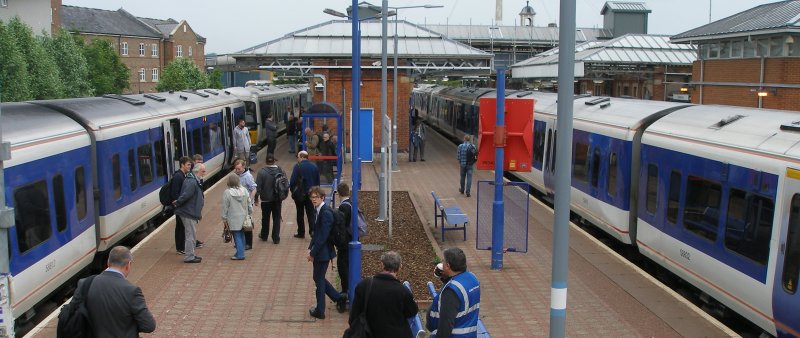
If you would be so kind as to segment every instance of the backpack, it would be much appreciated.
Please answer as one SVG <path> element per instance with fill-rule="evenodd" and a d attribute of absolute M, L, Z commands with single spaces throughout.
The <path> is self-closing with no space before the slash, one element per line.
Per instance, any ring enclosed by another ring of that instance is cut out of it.
<path fill-rule="evenodd" d="M 477 150 L 476 150 L 474 145 L 470 144 L 468 144 L 465 154 L 466 158 L 466 163 L 467 165 L 471 165 L 477 162 Z"/>
<path fill-rule="evenodd" d="M 84 279 L 84 283 L 80 284 L 81 288 L 76 291 L 71 301 L 63 306 L 58 316 L 57 331 L 57 338 L 67 337 L 71 338 L 78 337 L 93 337 L 92 329 L 88 310 L 86 306 L 86 301 L 88 298 L 88 292 L 93 280 L 97 276 L 92 276 Z"/>
<path fill-rule="evenodd" d="M 159 198 L 161 205 L 167 207 L 171 207 L 172 205 L 171 187 L 175 176 L 175 174 L 173 174 L 172 178 L 169 179 L 166 184 L 161 187 L 159 191 Z"/>
<path fill-rule="evenodd" d="M 302 201 L 306 199 L 308 193 L 305 189 L 305 183 L 303 177 L 298 164 L 298 165 L 295 165 L 295 169 L 298 170 L 298 175 L 299 177 L 295 186 L 291 188 L 291 193 L 293 200 L 298 201 Z"/>
<path fill-rule="evenodd" d="M 346 217 L 344 213 L 338 209 L 334 209 L 333 212 L 334 218 L 334 222 L 330 233 L 328 238 L 328 242 L 338 247 L 346 246 L 351 239 L 351 231 L 348 231 L 349 227 L 346 221 Z"/>
<path fill-rule="evenodd" d="M 278 169 L 278 170 L 272 172 L 274 180 L 274 198 L 281 201 L 286 199 L 288 197 L 290 189 L 289 181 L 286 175 L 282 170 Z"/>
<path fill-rule="evenodd" d="M 366 235 L 367 233 L 367 224 L 366 219 L 362 210 L 359 209 L 357 212 L 358 221 L 359 235 L 360 237 Z M 341 202 L 341 204 L 347 204 L 351 209 L 351 216 L 352 214 L 352 206 L 349 199 Z M 352 231 L 349 225 L 348 226 L 349 233 L 353 232 Z"/>

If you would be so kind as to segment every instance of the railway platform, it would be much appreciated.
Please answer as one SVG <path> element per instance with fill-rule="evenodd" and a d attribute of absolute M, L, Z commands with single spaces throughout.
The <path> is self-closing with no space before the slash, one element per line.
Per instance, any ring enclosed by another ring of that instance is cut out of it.
<path fill-rule="evenodd" d="M 325 321 L 309 317 L 308 309 L 314 304 L 314 297 L 311 265 L 306 259 L 309 238 L 301 240 L 292 237 L 296 230 L 294 205 L 290 198 L 283 202 L 280 245 L 256 240 L 245 261 L 231 261 L 232 246 L 221 241 L 220 200 L 225 187 L 223 182 L 207 190 L 203 219 L 198 227 L 198 237 L 207 244 L 196 253 L 204 258 L 201 264 L 184 264 L 181 255 L 176 254 L 173 237 L 174 220 L 165 224 L 134 248 L 134 260 L 129 280 L 140 286 L 157 321 L 157 331 L 142 337 L 194 336 L 199 337 L 340 337 L 347 325 L 347 314 L 338 314 L 330 302 Z M 438 247 L 459 246 L 466 253 L 470 270 L 478 276 L 482 286 L 480 317 L 493 337 L 541 337 L 549 334 L 550 286 L 553 212 L 536 201 L 532 201 L 529 212 L 528 253 L 506 253 L 502 271 L 490 270 L 491 252 L 476 249 L 474 221 L 467 228 L 467 241 L 455 235 L 442 244 L 431 210 L 432 190 L 444 198 L 454 198 L 471 220 L 476 219 L 477 194 L 467 197 L 458 193 L 458 166 L 455 156 L 455 145 L 431 131 L 426 147 L 426 162 L 407 162 L 404 154 L 400 155 L 399 172 L 393 173 L 394 185 L 409 192 L 423 223 Z M 571 337 L 728 337 L 737 335 L 621 258 L 573 225 L 570 234 L 570 246 L 566 336 Z M 287 150 L 286 140 L 281 136 L 276 153 L 278 164 L 289 173 L 296 160 Z M 363 165 L 362 190 L 377 190 L 377 163 Z M 27 336 L 33 337 L 54 337 L 57 311 Z M 477 180 L 493 180 L 493 172 L 475 170 L 472 187 L 477 190 Z M 349 182 L 350 162 L 344 168 L 345 177 Z M 335 280 L 334 272 L 329 270 L 328 280 Z M 260 211 L 257 207 L 255 219 L 260 220 Z"/>

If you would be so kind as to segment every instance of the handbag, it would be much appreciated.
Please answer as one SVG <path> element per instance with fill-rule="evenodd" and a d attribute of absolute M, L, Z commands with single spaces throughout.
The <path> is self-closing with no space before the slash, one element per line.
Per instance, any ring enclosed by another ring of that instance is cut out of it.
<path fill-rule="evenodd" d="M 242 230 L 246 232 L 252 232 L 253 230 L 254 225 L 252 219 L 250 215 L 246 215 L 244 222 L 242 226 Z"/>
<path fill-rule="evenodd" d="M 222 236 L 224 243 L 230 243 L 232 239 L 232 234 L 230 229 L 227 223 L 224 223 L 223 225 L 223 229 Z"/>
<path fill-rule="evenodd" d="M 372 284 L 375 278 L 371 278 L 367 289 L 365 298 L 364 307 L 362 311 L 357 318 L 349 328 L 344 331 L 343 338 L 361 338 L 372 337 L 372 333 L 367 320 L 366 315 L 368 306 L 368 302 L 371 291 Z"/>

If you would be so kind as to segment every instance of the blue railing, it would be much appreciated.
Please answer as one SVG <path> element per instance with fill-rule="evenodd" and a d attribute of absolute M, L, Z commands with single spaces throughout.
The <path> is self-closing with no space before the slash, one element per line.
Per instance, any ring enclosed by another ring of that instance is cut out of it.
<path fill-rule="evenodd" d="M 412 337 L 420 337 L 424 334 L 424 330 L 420 316 L 417 313 L 414 317 L 408 318 L 408 322 L 412 332 Z M 410 292 L 412 290 L 408 281 L 404 281 L 403 284 Z"/>

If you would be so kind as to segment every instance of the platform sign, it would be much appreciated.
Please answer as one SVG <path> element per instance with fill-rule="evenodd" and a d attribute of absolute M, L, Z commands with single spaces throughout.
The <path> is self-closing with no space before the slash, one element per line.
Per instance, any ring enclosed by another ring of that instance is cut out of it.
<path fill-rule="evenodd" d="M 511 171 L 530 172 L 533 149 L 533 114 L 534 104 L 532 99 L 505 99 L 505 132 L 503 136 L 495 130 L 496 112 L 496 98 L 480 98 L 480 115 L 477 170 L 495 170 L 495 147 L 497 143 L 505 144 L 504 171 Z"/>

